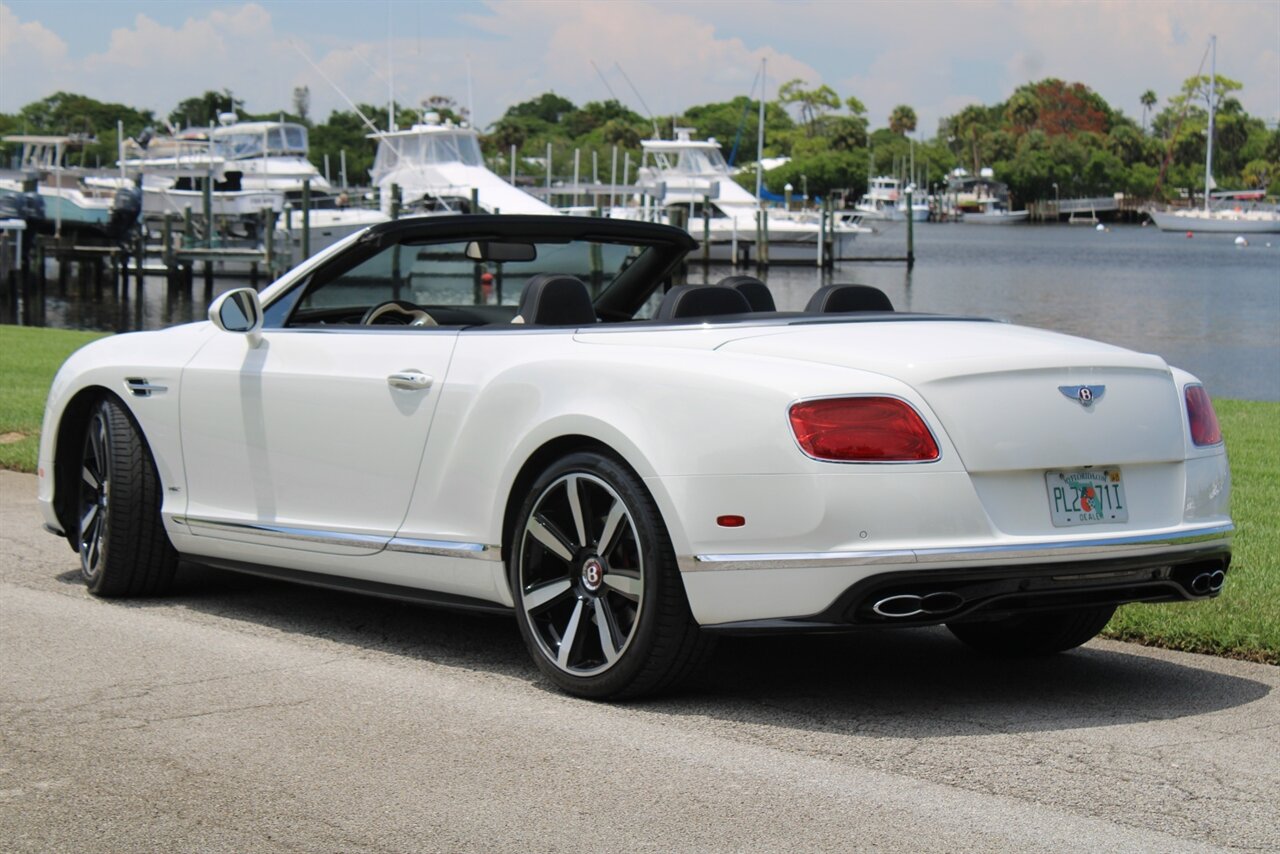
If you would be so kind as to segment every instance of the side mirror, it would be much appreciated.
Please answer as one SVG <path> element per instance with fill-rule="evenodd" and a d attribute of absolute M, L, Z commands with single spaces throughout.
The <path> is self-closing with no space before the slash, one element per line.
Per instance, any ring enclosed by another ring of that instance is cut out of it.
<path fill-rule="evenodd" d="M 261 331 L 263 323 L 263 313 L 257 292 L 250 288 L 241 288 L 224 293 L 213 302 L 209 309 L 209 320 L 222 331 L 244 334 L 248 337 L 250 345 L 256 347 L 261 340 Z"/>

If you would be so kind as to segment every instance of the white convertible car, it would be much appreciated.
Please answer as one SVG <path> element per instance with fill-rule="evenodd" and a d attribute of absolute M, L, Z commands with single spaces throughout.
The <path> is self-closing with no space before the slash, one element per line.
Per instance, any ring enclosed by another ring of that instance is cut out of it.
<path fill-rule="evenodd" d="M 158 594 L 168 587 L 180 559 L 313 584 L 464 608 L 513 613 L 538 668 L 565 691 L 592 698 L 635 696 L 672 687 L 694 669 L 718 633 L 820 632 L 945 623 L 962 641 L 995 654 L 1046 654 L 1079 646 L 1100 631 L 1119 603 L 1207 599 L 1219 594 L 1230 562 L 1229 470 L 1217 419 L 1203 385 L 1154 355 L 984 319 L 894 312 L 884 293 L 858 285 L 823 286 L 803 312 L 776 311 L 766 286 L 741 275 L 712 286 L 681 285 L 682 259 L 695 245 L 684 232 L 653 224 L 567 217 L 460 216 L 403 220 L 374 226 L 299 266 L 264 291 L 232 290 L 212 304 L 209 322 L 99 340 L 74 354 L 58 373 L 49 395 L 40 455 L 39 501 L 48 527 L 78 551 L 87 587 L 101 597 Z"/>

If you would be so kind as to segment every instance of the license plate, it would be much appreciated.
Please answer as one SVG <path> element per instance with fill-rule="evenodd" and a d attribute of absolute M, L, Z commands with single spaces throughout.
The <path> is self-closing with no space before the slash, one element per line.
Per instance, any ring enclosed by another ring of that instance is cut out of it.
<path fill-rule="evenodd" d="M 1087 469 L 1045 472 L 1052 523 L 1058 527 L 1128 521 L 1128 506 L 1119 469 Z"/>

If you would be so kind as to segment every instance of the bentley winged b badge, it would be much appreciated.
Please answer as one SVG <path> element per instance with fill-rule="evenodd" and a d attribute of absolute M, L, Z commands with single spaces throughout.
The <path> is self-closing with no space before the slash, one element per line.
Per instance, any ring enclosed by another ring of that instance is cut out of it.
<path fill-rule="evenodd" d="M 1106 387 L 1102 385 L 1065 385 L 1058 387 L 1060 392 L 1065 396 L 1079 403 L 1087 409 L 1104 396 Z"/>

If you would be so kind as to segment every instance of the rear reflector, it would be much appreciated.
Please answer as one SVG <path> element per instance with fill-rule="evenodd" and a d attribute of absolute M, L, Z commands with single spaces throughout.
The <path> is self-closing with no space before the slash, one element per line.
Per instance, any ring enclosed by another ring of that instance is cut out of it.
<path fill-rule="evenodd" d="M 1185 389 L 1185 399 L 1192 441 L 1196 446 L 1209 446 L 1219 444 L 1223 441 L 1220 427 L 1210 398 L 1203 385 L 1188 385 Z"/>
<path fill-rule="evenodd" d="M 935 440 L 920 415 L 905 401 L 889 397 L 851 397 L 806 401 L 792 405 L 789 414 L 792 430 L 802 450 L 811 457 L 822 460 L 849 462 L 924 462 L 938 459 L 939 451 Z"/>
<path fill-rule="evenodd" d="M 738 515 L 724 515 L 717 517 L 717 521 L 718 526 L 733 528 L 745 526 L 745 517 Z"/>

